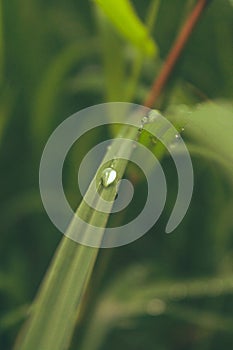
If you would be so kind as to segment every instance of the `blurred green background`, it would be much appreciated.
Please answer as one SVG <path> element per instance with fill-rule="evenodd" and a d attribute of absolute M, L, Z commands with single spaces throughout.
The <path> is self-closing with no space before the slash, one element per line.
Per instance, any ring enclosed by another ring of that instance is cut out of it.
<path fill-rule="evenodd" d="M 62 236 L 53 226 L 46 214 L 41 203 L 38 184 L 38 172 L 41 153 L 49 135 L 59 123 L 73 113 L 91 105 L 109 101 L 127 101 L 142 103 L 184 20 L 195 2 L 190 0 L 170 0 L 158 2 L 155 24 L 150 29 L 157 51 L 152 55 L 123 35 L 94 2 L 76 0 L 58 1 L 28 0 L 0 0 L 0 127 L 1 205 L 0 220 L 1 224 L 0 247 L 0 348 L 4 350 L 10 349 L 57 245 Z M 169 195 L 164 213 L 153 229 L 141 239 L 129 245 L 100 252 L 86 299 L 86 304 L 70 349 L 78 349 L 81 343 L 86 350 L 98 349 L 92 343 L 99 345 L 99 349 L 216 349 L 232 348 L 233 342 L 233 238 L 232 211 L 233 207 L 232 190 L 232 143 L 224 145 L 225 134 L 233 131 L 227 127 L 219 128 L 213 141 L 216 146 L 212 151 L 224 158 L 225 166 L 206 156 L 208 143 L 195 141 L 193 157 L 195 184 L 193 199 L 185 219 L 172 235 L 162 234 L 174 201 L 177 189 L 176 174 L 168 157 L 164 157 L 162 163 L 168 179 Z M 183 54 L 164 92 L 158 102 L 158 107 L 171 117 L 185 113 L 208 101 L 232 104 L 233 80 L 232 68 L 233 64 L 233 13 L 232 0 L 214 0 L 205 11 Z M 76 183 L 77 164 L 90 148 L 105 138 L 106 130 L 100 128 L 93 133 L 86 135 L 68 157 L 65 167 L 65 187 L 71 202 L 76 206 L 81 200 Z M 139 18 L 145 24 L 153 6 L 154 0 L 133 0 L 133 5 Z M 142 180 L 136 188 L 135 203 L 127 209 L 126 217 L 133 217 L 136 210 L 142 206 L 141 193 L 145 192 L 145 184 Z M 210 114 L 203 125 L 209 138 L 213 135 L 214 115 Z M 86 347 L 90 335 L 94 340 Z M 113 17 L 118 15 L 112 8 Z"/>

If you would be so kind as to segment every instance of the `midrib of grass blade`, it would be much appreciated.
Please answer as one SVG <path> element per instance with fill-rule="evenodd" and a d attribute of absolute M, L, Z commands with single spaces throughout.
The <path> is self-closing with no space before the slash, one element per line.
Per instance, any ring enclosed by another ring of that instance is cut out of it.
<path fill-rule="evenodd" d="M 18 339 L 15 349 L 26 350 L 56 349 L 57 350 L 68 348 L 69 343 L 72 336 L 77 318 L 77 313 L 90 278 L 99 249 L 79 245 L 75 242 L 64 236 L 59 247 L 38 294 L 32 307 L 30 317 Z M 76 213 L 90 225 L 97 226 L 104 232 L 108 220 L 109 214 L 99 212 L 91 208 L 83 200 Z M 124 126 L 121 133 L 121 137 L 129 139 L 136 140 L 138 136 L 138 130 L 129 126 Z M 117 159 L 114 167 L 118 175 L 118 180 L 120 180 L 124 173 L 127 164 L 127 160 Z M 113 201 L 116 194 L 116 186 L 101 189 L 102 194 L 106 200 Z M 119 144 L 113 142 L 111 146 L 111 150 L 115 151 L 116 157 L 119 152 Z M 105 161 L 105 156 L 96 174 L 99 174 L 103 165 L 108 166 Z M 128 143 L 125 152 L 126 157 L 128 160 L 132 149 L 128 149 Z M 88 235 L 88 229 L 89 225 L 85 225 L 84 235 Z M 71 224 L 68 230 L 80 229 Z M 124 141 L 122 141 L 122 146 L 124 149 Z M 98 200 L 96 206 L 98 209 Z"/>

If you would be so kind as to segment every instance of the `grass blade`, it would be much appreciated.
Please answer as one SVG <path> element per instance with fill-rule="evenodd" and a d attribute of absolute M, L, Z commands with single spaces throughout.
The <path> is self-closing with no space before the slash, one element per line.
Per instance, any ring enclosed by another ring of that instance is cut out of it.
<path fill-rule="evenodd" d="M 131 43 L 135 46 L 141 51 L 149 56 L 154 56 L 157 50 L 155 43 L 148 34 L 147 28 L 144 25 L 140 20 L 137 15 L 129 0 L 118 0 L 117 2 L 113 0 L 94 0 L 102 9 L 107 16 L 110 21 L 118 31 L 127 41 Z"/>
<path fill-rule="evenodd" d="M 25 350 L 38 349 L 67 349 L 74 330 L 77 319 L 78 311 L 90 277 L 98 253 L 98 249 L 80 245 L 64 236 L 39 292 L 33 305 L 30 317 L 18 339 L 15 349 Z M 96 226 L 103 234 L 109 217 L 109 213 L 101 213 L 91 208 L 83 201 L 77 211 L 76 215 L 80 215 L 82 219 L 88 222 L 85 231 L 81 233 L 85 236 L 89 234 L 89 225 Z M 136 139 L 138 135 L 138 131 L 135 127 L 125 126 L 121 136 L 130 139 Z M 113 201 L 117 190 L 116 186 L 111 186 L 102 190 L 105 200 Z M 117 159 L 115 165 L 119 180 L 123 175 L 127 164 L 127 160 Z M 74 231 L 82 230 L 82 227 L 77 227 L 71 222 L 67 232 L 68 236 L 76 235 Z M 116 156 L 118 151 L 119 146 L 113 142 L 111 148 L 111 153 L 115 146 Z M 107 166 L 104 158 L 97 174 L 101 174 L 102 165 Z M 133 150 L 126 149 L 124 153 L 129 154 Z M 121 146 L 124 147 L 124 141 Z"/>

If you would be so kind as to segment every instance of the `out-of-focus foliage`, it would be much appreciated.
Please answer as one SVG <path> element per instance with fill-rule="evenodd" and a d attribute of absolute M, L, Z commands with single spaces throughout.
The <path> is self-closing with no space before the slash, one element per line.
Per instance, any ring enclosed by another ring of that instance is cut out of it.
<path fill-rule="evenodd" d="M 158 105 L 173 120 L 189 120 L 183 135 L 193 152 L 195 179 L 194 197 L 185 219 L 172 236 L 162 234 L 176 194 L 176 175 L 171 161 L 166 157 L 162 163 L 167 175 L 169 194 L 164 215 L 150 232 L 138 241 L 124 247 L 100 252 L 75 335 L 70 350 L 89 343 L 89 349 L 186 349 L 208 349 L 231 348 L 233 340 L 232 316 L 233 308 L 232 287 L 233 265 L 232 206 L 232 178 L 225 176 L 225 168 L 232 170 L 232 107 L 233 77 L 232 73 L 233 53 L 233 12 L 231 0 L 214 0 L 207 8 L 189 42 Z M 11 350 L 14 340 L 61 236 L 49 221 L 40 201 L 38 185 L 38 170 L 41 152 L 48 136 L 59 123 L 72 113 L 94 104 L 112 100 L 124 100 L 133 95 L 133 102 L 142 102 L 188 12 L 196 1 L 191 0 L 161 1 L 151 35 L 159 50 L 156 57 L 141 57 L 142 52 L 150 52 L 154 45 L 148 36 L 143 48 L 140 40 L 154 1 L 132 0 L 133 12 L 121 22 L 119 6 L 110 13 L 109 20 L 103 12 L 98 16 L 95 2 L 85 1 L 0 0 L 0 127 L 1 204 L 0 269 L 0 349 Z M 77 164 L 91 147 L 106 137 L 106 130 L 98 129 L 78 142 L 69 154 L 64 171 L 64 185 L 70 200 L 75 207 L 81 200 L 80 194 L 75 192 Z M 136 188 L 134 201 L 118 220 L 130 219 L 143 205 L 144 182 L 140 182 Z M 144 49 L 139 53 L 131 44 Z M 198 109 L 197 104 L 209 101 Z"/>
<path fill-rule="evenodd" d="M 133 43 L 137 47 L 144 53 L 147 55 L 154 55 L 156 51 L 156 47 L 155 44 L 148 34 L 148 29 L 141 23 L 136 14 L 129 0 L 120 0 L 117 2 L 113 0 L 95 0 L 96 2 L 103 10 L 112 23 L 125 38 L 129 42 Z"/>
<path fill-rule="evenodd" d="M 233 125 L 233 107 L 229 104 L 219 102 L 214 103 L 210 102 L 200 105 L 193 110 L 182 110 L 182 106 L 171 107 L 171 118 L 174 123 L 185 126 L 185 130 L 193 140 L 190 146 L 190 151 L 214 160 L 227 169 L 231 180 L 233 175 L 233 154 L 229 150 L 233 149 L 233 139 L 232 135 Z"/>

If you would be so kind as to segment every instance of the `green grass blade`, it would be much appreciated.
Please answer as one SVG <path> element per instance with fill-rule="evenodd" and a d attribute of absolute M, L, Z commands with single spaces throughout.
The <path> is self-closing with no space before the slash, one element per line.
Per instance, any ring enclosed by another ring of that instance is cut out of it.
<path fill-rule="evenodd" d="M 125 93 L 126 97 L 126 101 L 132 101 L 135 96 L 137 90 L 139 85 L 139 79 L 142 69 L 143 63 L 145 59 L 142 52 L 138 52 L 135 56 L 132 66 L 132 70 L 131 74 L 129 78 L 128 86 Z M 150 4 L 147 16 L 146 25 L 149 35 L 152 31 L 157 19 L 160 4 L 160 0 L 152 0 L 151 4 Z M 158 53 L 158 46 L 157 49 L 156 53 Z"/>
<path fill-rule="evenodd" d="M 90 277 L 98 253 L 98 249 L 79 245 L 75 242 L 64 236 L 49 270 L 47 274 L 32 308 L 31 315 L 19 338 L 15 349 L 26 350 L 57 349 L 55 350 L 67 349 L 74 330 L 77 319 L 78 311 Z M 88 237 L 90 225 L 96 226 L 103 234 L 109 217 L 109 213 L 101 213 L 91 208 L 83 201 L 77 211 L 76 215 L 78 215 L 89 224 L 81 234 Z M 105 200 L 113 201 L 117 191 L 116 185 L 106 188 L 102 186 L 102 194 Z M 114 166 L 118 175 L 118 181 L 122 177 L 128 161 L 120 159 L 117 159 Z M 138 131 L 135 127 L 125 126 L 122 135 L 129 139 L 136 139 L 138 136 Z M 78 227 L 71 222 L 67 235 L 72 237 L 76 232 L 83 229 L 82 224 Z M 119 148 L 119 144 L 112 142 L 111 151 L 115 148 L 116 156 Z M 101 173 L 102 165 L 107 166 L 104 158 L 98 172 L 97 179 Z M 125 149 L 126 159 L 132 151 L 128 149 L 128 143 Z M 124 141 L 121 146 L 124 148 Z M 96 206 L 98 209 L 98 201 Z"/>
<path fill-rule="evenodd" d="M 206 103 L 201 105 L 196 109 L 182 113 L 180 107 L 177 107 L 175 114 L 171 113 L 172 121 L 177 121 L 185 127 L 185 134 L 189 135 L 192 140 L 192 146 L 190 150 L 196 153 L 203 154 L 208 157 L 214 157 L 220 164 L 225 165 L 225 168 L 232 177 L 233 171 L 233 139 L 232 135 L 233 125 L 233 106 L 229 103 L 221 103 L 217 104 L 213 103 Z M 195 144 L 197 148 L 193 148 Z"/>
<path fill-rule="evenodd" d="M 32 308 L 31 315 L 27 324 L 26 324 L 16 349 L 63 349 L 67 348 L 71 336 L 74 328 L 77 316 L 77 311 L 80 300 L 84 292 L 84 286 L 86 285 L 89 274 L 93 267 L 97 254 L 98 250 L 96 249 L 77 245 L 76 243 L 65 237 L 62 241 L 49 271 L 48 272 L 37 298 Z"/>
<path fill-rule="evenodd" d="M 137 15 L 129 0 L 121 0 L 117 1 L 111 0 L 94 0 L 103 10 L 113 25 L 124 38 L 129 42 L 135 46 L 141 51 L 145 54 L 151 56 L 155 55 L 157 49 L 155 44 L 151 37 L 149 36 L 147 28 L 144 25 L 140 20 Z"/>
<path fill-rule="evenodd" d="M 4 78 L 4 51 L 5 53 L 4 46 L 4 41 L 3 24 L 3 11 L 2 0 L 0 0 L 0 83 L 2 83 Z"/>
<path fill-rule="evenodd" d="M 13 107 L 14 107 L 15 99 L 15 93 L 13 89 L 9 86 L 6 85 L 0 94 L 0 145 L 2 140 L 4 136 L 5 131 L 10 120 Z"/>
<path fill-rule="evenodd" d="M 124 96 L 123 95 L 125 79 L 125 65 L 126 65 L 122 43 L 119 37 L 114 30 L 104 14 L 97 7 L 96 12 L 96 16 L 98 24 L 99 31 L 101 39 L 101 45 L 102 49 L 101 52 L 103 62 L 105 82 L 105 97 L 107 102 L 118 101 L 123 101 Z"/>
<path fill-rule="evenodd" d="M 200 313 L 194 309 L 191 315 L 191 309 L 179 309 L 178 302 L 184 299 L 190 300 L 208 297 L 214 297 L 233 294 L 232 274 L 219 277 L 214 277 L 176 281 L 169 280 L 165 281 L 157 281 L 148 283 L 148 272 L 151 268 L 145 265 L 144 267 L 135 265 L 131 267 L 124 273 L 119 276 L 105 291 L 98 302 L 92 316 L 92 319 L 85 334 L 81 350 L 96 350 L 100 349 L 103 342 L 109 332 L 113 329 L 118 326 L 121 321 L 126 321 L 130 318 L 137 317 L 143 315 L 151 315 L 156 316 L 163 313 L 188 320 L 207 328 L 216 329 L 218 325 L 216 320 L 224 320 L 222 327 L 217 328 L 229 332 L 232 323 L 232 319 L 228 319 L 214 314 L 213 322 L 210 322 L 211 315 L 207 312 Z"/>
<path fill-rule="evenodd" d="M 86 43 L 73 44 L 64 49 L 50 64 L 47 71 L 42 79 L 32 103 L 32 133 L 37 140 L 46 140 L 52 128 L 52 117 L 54 117 L 55 106 L 57 102 L 66 76 L 71 69 L 76 66 L 79 62 L 93 54 L 96 53 L 98 45 L 96 41 L 89 41 L 89 45 L 87 47 Z"/>
<path fill-rule="evenodd" d="M 227 332 L 232 334 L 233 328 L 233 318 L 228 316 L 223 316 L 216 313 L 212 311 L 208 311 L 200 310 L 193 308 L 185 306 L 175 305 L 170 305 L 167 309 L 167 313 L 177 320 L 180 319 L 190 323 L 211 331 L 216 331 Z"/>
<path fill-rule="evenodd" d="M 0 330 L 3 331 L 7 330 L 13 327 L 20 322 L 25 319 L 28 313 L 28 310 L 29 306 L 27 305 L 23 305 L 19 307 L 11 311 L 10 311 L 0 318 Z"/>

